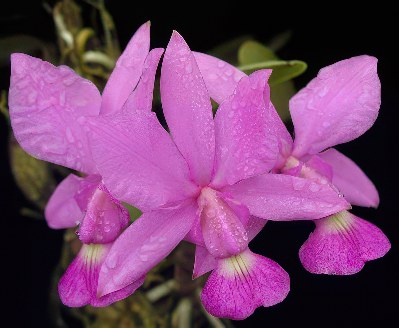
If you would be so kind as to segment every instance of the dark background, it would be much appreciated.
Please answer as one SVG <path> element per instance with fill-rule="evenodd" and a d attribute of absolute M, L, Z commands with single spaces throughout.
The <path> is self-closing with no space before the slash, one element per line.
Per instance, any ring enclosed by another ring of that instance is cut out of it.
<path fill-rule="evenodd" d="M 381 11 L 377 8 L 359 8 L 356 13 L 349 13 L 345 7 L 330 8 L 331 4 L 324 4 L 318 8 L 291 7 L 287 4 L 262 8 L 250 3 L 243 3 L 241 7 L 220 7 L 190 2 L 185 9 L 171 4 L 162 8 L 150 1 L 133 5 L 126 1 L 108 1 L 108 7 L 116 23 L 121 43 L 123 47 L 137 27 L 148 19 L 152 21 L 152 45 L 165 47 L 173 29 L 179 30 L 193 50 L 206 51 L 224 41 L 242 34 L 251 34 L 261 41 L 266 41 L 277 33 L 292 30 L 293 36 L 289 44 L 279 53 L 282 58 L 305 60 L 309 65 L 308 71 L 294 81 L 298 88 L 303 87 L 322 67 L 342 59 L 361 54 L 370 54 L 379 58 L 379 73 L 382 84 L 382 104 L 379 117 L 375 125 L 362 137 L 338 148 L 360 165 L 375 183 L 380 192 L 381 204 L 378 210 L 355 208 L 354 213 L 378 225 L 392 241 L 392 249 L 384 258 L 367 263 L 364 269 L 354 276 L 342 277 L 310 275 L 302 267 L 296 254 L 312 229 L 312 223 L 306 222 L 286 223 L 270 223 L 253 243 L 252 249 L 274 259 L 288 271 L 291 277 L 291 291 L 285 302 L 270 308 L 260 308 L 247 320 L 237 323 L 236 327 L 253 327 L 270 325 L 320 327 L 375 326 L 388 327 L 397 325 L 399 278 L 398 270 L 399 220 L 396 165 L 398 146 L 398 74 L 396 43 L 398 30 L 395 25 L 395 17 L 390 17 L 392 10 L 386 7 Z M 7 150 L 7 130 L 3 116 L 0 120 L 1 161 L 1 183 L 2 225 L 1 270 L 6 276 L 2 281 L 1 292 L 2 298 L 9 306 L 11 311 L 0 320 L 11 319 L 14 327 L 48 327 L 46 310 L 51 273 L 58 259 L 62 242 L 62 233 L 48 228 L 44 222 L 18 216 L 18 209 L 27 202 L 14 184 L 9 168 Z M 31 34 L 51 42 L 55 42 L 55 33 L 51 17 L 44 10 L 40 1 L 24 1 L 16 0 L 10 3 L 3 1 L 0 6 L 0 37 L 17 33 Z M 1 67 L 0 89 L 8 88 L 9 67 Z"/>

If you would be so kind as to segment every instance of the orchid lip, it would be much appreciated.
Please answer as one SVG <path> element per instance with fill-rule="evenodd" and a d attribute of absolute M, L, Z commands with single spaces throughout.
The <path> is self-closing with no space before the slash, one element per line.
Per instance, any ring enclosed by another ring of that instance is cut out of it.
<path fill-rule="evenodd" d="M 200 213 L 200 222 L 205 244 L 209 252 L 214 256 L 218 258 L 223 258 L 238 254 L 247 248 L 248 242 L 248 238 L 246 230 L 243 224 L 234 209 L 228 204 L 226 199 L 223 199 L 222 194 L 209 187 L 204 187 L 197 200 Z"/>

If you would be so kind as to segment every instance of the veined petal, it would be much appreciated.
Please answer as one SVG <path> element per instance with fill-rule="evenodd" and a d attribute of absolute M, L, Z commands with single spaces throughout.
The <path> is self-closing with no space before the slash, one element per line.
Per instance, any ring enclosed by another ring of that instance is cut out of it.
<path fill-rule="evenodd" d="M 97 287 L 100 268 L 111 246 L 110 244 L 106 245 L 97 245 L 93 244 L 89 245 L 84 244 L 79 253 L 59 281 L 58 288 L 59 293 L 62 303 L 70 307 L 81 307 L 87 305 L 91 305 L 97 307 L 104 307 L 117 301 L 126 298 L 142 285 L 144 278 L 142 278 L 122 289 L 97 299 Z"/>
<path fill-rule="evenodd" d="M 187 198 L 195 193 L 196 187 L 190 180 L 190 174 L 186 163 L 168 134 L 157 120 L 155 113 L 141 110 L 129 110 L 105 116 L 101 116 L 92 121 L 93 134 L 90 135 L 93 153 L 98 168 L 109 191 L 119 200 L 124 201 L 137 207 L 143 211 L 147 211 L 167 203 Z"/>
<path fill-rule="evenodd" d="M 290 110 L 295 129 L 295 142 L 293 154 L 298 158 L 308 153 L 314 154 L 332 146 L 350 141 L 358 137 L 368 130 L 374 123 L 377 117 L 380 105 L 380 83 L 377 72 L 377 59 L 373 57 L 364 55 L 341 61 L 320 70 L 318 76 L 314 79 L 303 89 L 296 94 L 290 101 Z"/>
<path fill-rule="evenodd" d="M 106 244 L 115 241 L 122 231 L 129 224 L 129 214 L 126 208 L 117 200 L 111 195 L 103 184 L 100 184 L 93 193 L 89 201 L 81 224 L 79 228 L 79 239 L 86 244 Z"/>
<path fill-rule="evenodd" d="M 81 181 L 85 178 L 81 178 L 73 174 L 70 174 L 59 184 L 48 201 L 45 211 L 45 216 L 48 226 L 54 229 L 62 229 L 74 227 L 78 224 L 83 216 L 83 213 L 74 197 L 78 192 L 81 185 Z"/>
<path fill-rule="evenodd" d="M 65 66 L 56 67 L 49 63 L 27 55 L 15 53 L 11 57 L 11 78 L 9 94 L 9 105 L 11 122 L 15 137 L 23 149 L 34 157 L 68 167 L 88 174 L 97 172 L 95 166 L 88 143 L 86 117 L 98 115 L 101 103 L 101 95 L 91 82 L 80 77 L 69 68 Z"/>
<path fill-rule="evenodd" d="M 150 44 L 150 22 L 147 22 L 138 29 L 129 42 L 124 51 L 119 58 L 103 92 L 101 108 L 101 114 L 108 114 L 120 110 L 127 99 L 136 86 L 139 80 L 143 70 L 143 65 L 149 52 Z"/>
<path fill-rule="evenodd" d="M 193 272 L 193 279 L 197 278 L 210 271 L 215 269 L 217 267 L 218 261 L 214 256 L 210 254 L 206 247 L 201 247 L 203 246 L 196 245 L 195 258 L 195 260 Z"/>
<path fill-rule="evenodd" d="M 214 125 L 211 102 L 204 82 L 194 57 L 188 46 L 184 40 L 177 32 L 173 32 L 164 56 L 161 73 L 161 94 L 162 104 L 166 120 L 173 139 L 189 166 L 191 175 L 194 181 L 203 186 L 208 184 L 210 180 L 213 167 L 215 147 Z"/>
<path fill-rule="evenodd" d="M 213 186 L 220 187 L 227 184 L 231 185 L 242 179 L 270 171 L 275 164 L 278 154 L 278 145 L 275 134 L 271 133 L 274 121 L 270 119 L 269 96 L 269 88 L 267 82 L 272 70 L 261 70 L 241 79 L 233 95 L 226 99 L 217 111 L 215 119 L 216 144 L 215 171 L 212 181 Z"/>
<path fill-rule="evenodd" d="M 228 97 L 232 95 L 237 86 L 238 83 L 246 74 L 235 67 L 215 57 L 205 54 L 197 52 L 193 52 L 197 63 L 205 82 L 207 88 L 212 99 L 220 104 Z"/>
<path fill-rule="evenodd" d="M 127 100 L 123 107 L 125 110 L 134 109 L 140 109 L 148 111 L 152 110 L 153 93 L 155 77 L 159 61 L 164 51 L 164 48 L 157 48 L 151 50 L 148 55 L 144 64 L 143 68 L 143 72 L 136 88 L 130 95 Z"/>
<path fill-rule="evenodd" d="M 198 244 L 196 245 L 195 260 L 193 274 L 193 279 L 197 278 L 210 271 L 216 268 L 218 263 L 218 259 L 213 256 L 207 249 L 206 247 L 201 246 Z M 251 216 L 248 221 L 246 228 L 249 243 L 260 231 L 261 231 L 267 222 L 267 220 Z"/>
<path fill-rule="evenodd" d="M 312 220 L 322 218 L 346 209 L 350 208 L 350 204 L 331 187 L 327 184 L 323 185 L 306 179 L 279 174 L 265 174 L 256 177 L 244 180 L 232 186 L 225 187 L 223 191 L 249 208 L 251 214 L 255 216 L 270 220 L 278 221 L 295 220 Z"/>
<path fill-rule="evenodd" d="M 211 314 L 217 317 L 228 318 L 237 320 L 241 320 L 246 318 L 252 314 L 256 308 L 262 306 L 266 307 L 274 305 L 284 300 L 290 289 L 290 282 L 289 275 L 275 262 L 267 258 L 253 253 L 248 249 L 242 253 L 233 257 L 219 260 L 217 268 L 212 272 L 207 281 L 202 292 L 201 297 L 202 302 L 206 310 Z"/>
<path fill-rule="evenodd" d="M 377 189 L 372 182 L 360 168 L 350 159 L 341 153 L 334 149 L 330 149 L 318 155 L 332 167 L 333 173 L 332 183 L 342 192 L 344 196 L 351 204 L 360 206 L 371 207 L 377 207 L 379 203 L 379 197 Z"/>
<path fill-rule="evenodd" d="M 128 228 L 122 234 L 115 242 L 101 270 L 99 281 L 99 295 L 105 295 L 125 287 L 139 279 L 169 254 L 185 236 L 192 226 L 198 208 L 194 201 L 188 203 L 182 203 L 175 207 L 159 209 L 154 211 L 145 213 Z"/>
<path fill-rule="evenodd" d="M 382 231 L 374 225 L 345 211 L 317 221 L 315 231 L 311 233 L 308 239 L 302 246 L 299 252 L 300 259 L 305 269 L 312 273 L 320 274 L 341 275 L 349 275 L 359 272 L 363 267 L 366 261 L 373 260 L 384 256 L 389 250 L 391 246 L 389 241 Z"/>

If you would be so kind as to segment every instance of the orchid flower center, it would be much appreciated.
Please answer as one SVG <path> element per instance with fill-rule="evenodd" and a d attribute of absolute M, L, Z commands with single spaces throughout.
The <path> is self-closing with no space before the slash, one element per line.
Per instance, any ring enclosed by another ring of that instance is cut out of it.
<path fill-rule="evenodd" d="M 353 221 L 353 217 L 348 211 L 344 210 L 328 217 L 315 221 L 316 225 L 330 232 L 339 232 L 346 231 L 350 228 Z"/>
<path fill-rule="evenodd" d="M 219 192 L 209 187 L 204 187 L 197 199 L 200 213 L 200 222 L 205 244 L 209 252 L 214 256 L 218 258 L 227 258 L 239 254 L 248 247 L 248 237 L 243 223 L 235 211 L 228 203 L 227 199 Z"/>
<path fill-rule="evenodd" d="M 321 184 L 325 184 L 329 183 L 328 170 L 328 166 L 323 164 L 318 169 L 307 163 L 305 163 L 293 156 L 289 156 L 286 161 L 285 165 L 281 170 L 282 173 L 296 176 L 311 180 L 317 183 Z"/>
<path fill-rule="evenodd" d="M 105 246 L 101 244 L 83 244 L 82 246 L 81 253 L 80 253 L 82 257 L 85 264 L 90 266 L 93 265 L 100 263 L 103 259 L 105 254 Z"/>
<path fill-rule="evenodd" d="M 294 168 L 300 165 L 300 161 L 295 157 L 293 156 L 289 156 L 286 161 L 284 167 L 282 169 L 283 172 Z"/>

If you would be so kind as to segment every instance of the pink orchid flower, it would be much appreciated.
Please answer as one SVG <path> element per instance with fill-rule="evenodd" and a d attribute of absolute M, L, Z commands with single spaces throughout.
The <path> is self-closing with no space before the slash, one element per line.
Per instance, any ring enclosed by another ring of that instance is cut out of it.
<path fill-rule="evenodd" d="M 316 192 L 322 185 L 331 184 L 353 205 L 369 207 L 377 207 L 379 202 L 378 192 L 373 184 L 361 169 L 350 159 L 331 147 L 355 139 L 367 131 L 375 123 L 380 105 L 380 83 L 377 72 L 377 59 L 369 56 L 360 56 L 344 60 L 322 69 L 316 78 L 290 100 L 290 110 L 295 129 L 295 142 L 281 121 L 276 125 L 279 142 L 280 156 L 273 171 L 306 178 L 318 184 L 312 185 Z M 374 225 L 346 211 L 342 211 L 316 221 L 316 229 L 301 248 L 299 253 L 301 262 L 307 270 L 313 273 L 346 275 L 355 273 L 361 270 L 366 262 L 383 256 L 390 250 L 390 242 L 380 229 Z M 232 93 L 238 79 L 245 74 L 226 63 L 202 54 L 195 54 L 201 68 L 208 88 L 218 102 L 222 101 Z"/>
<path fill-rule="evenodd" d="M 270 106 L 268 80 L 271 70 L 259 71 L 241 79 L 232 93 L 219 107 L 217 114 L 213 117 L 210 97 L 193 53 L 180 35 L 174 32 L 166 50 L 161 71 L 161 95 L 164 113 L 171 135 L 159 123 L 155 114 L 150 111 L 129 110 L 93 120 L 90 137 L 94 159 L 105 184 L 115 197 L 139 208 L 145 213 L 127 228 L 115 242 L 101 268 L 98 287 L 99 295 L 107 295 L 135 283 L 164 258 L 185 238 L 197 245 L 194 277 L 213 270 L 202 292 L 202 300 L 207 311 L 215 316 L 242 319 L 248 317 L 258 306 L 270 306 L 282 301 L 289 291 L 289 276 L 278 264 L 249 250 L 248 243 L 269 220 L 317 219 L 348 208 L 349 204 L 328 185 L 321 186 L 317 193 L 312 191 L 313 182 L 303 178 L 267 173 L 274 167 L 278 154 L 278 141 L 275 135 L 275 111 Z"/>
<path fill-rule="evenodd" d="M 66 66 L 55 67 L 49 63 L 23 54 L 13 54 L 11 59 L 12 67 L 9 101 L 11 122 L 15 136 L 21 146 L 34 157 L 64 166 L 85 173 L 84 178 L 71 174 L 61 182 L 49 200 L 45 212 L 45 217 L 49 226 L 55 229 L 70 228 L 79 225 L 78 235 L 83 245 L 78 255 L 68 268 L 59 283 L 59 295 L 64 304 L 73 307 L 89 304 L 93 306 L 104 306 L 128 296 L 144 282 L 142 278 L 120 290 L 102 297 L 97 298 L 97 289 L 99 270 L 114 241 L 129 223 L 129 214 L 119 201 L 111 195 L 104 185 L 93 158 L 88 141 L 89 126 L 87 122 L 93 117 L 110 115 L 121 110 L 127 106 L 137 108 L 151 107 L 153 86 L 157 66 L 164 49 L 154 49 L 149 53 L 150 34 L 150 24 L 146 23 L 139 28 L 118 60 L 102 95 L 90 81 L 83 79 Z"/>

